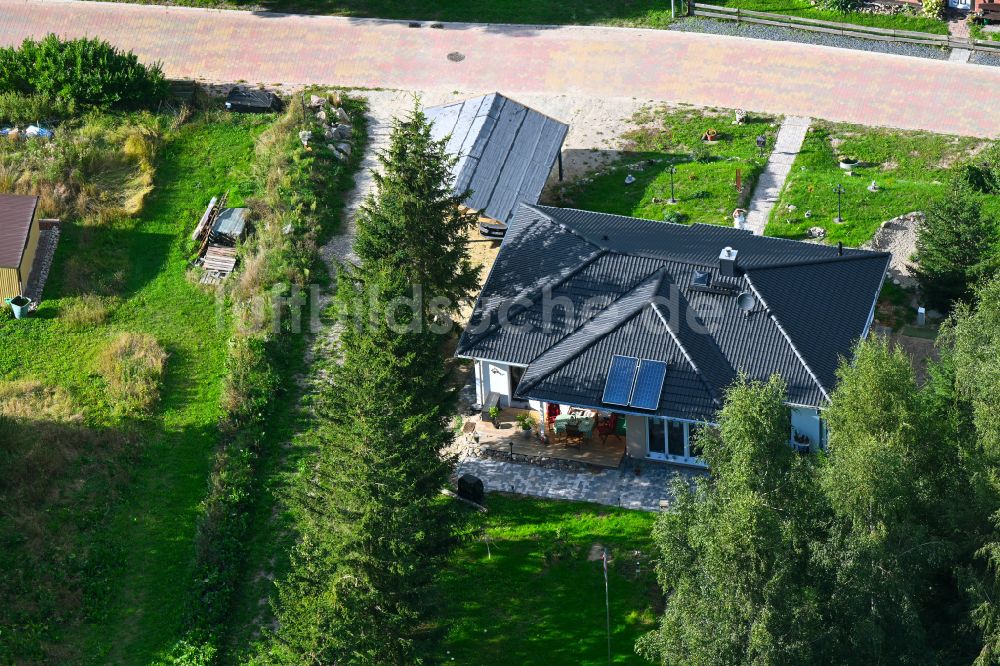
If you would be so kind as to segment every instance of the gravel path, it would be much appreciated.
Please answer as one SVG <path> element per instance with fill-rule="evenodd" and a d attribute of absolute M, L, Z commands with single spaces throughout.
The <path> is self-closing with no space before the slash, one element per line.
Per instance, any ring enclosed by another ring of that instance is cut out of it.
<path fill-rule="evenodd" d="M 995 55 L 978 51 L 970 55 L 969 63 L 974 64 L 985 65 L 997 67 L 1000 67 L 1000 55 Z"/>
<path fill-rule="evenodd" d="M 692 17 L 680 19 L 670 26 L 668 30 L 740 37 L 763 40 L 792 42 L 897 55 L 901 55 L 946 61 L 949 57 L 949 50 L 913 44 L 892 43 L 797 30 L 789 28 L 751 24 L 741 24 L 734 22 Z"/>

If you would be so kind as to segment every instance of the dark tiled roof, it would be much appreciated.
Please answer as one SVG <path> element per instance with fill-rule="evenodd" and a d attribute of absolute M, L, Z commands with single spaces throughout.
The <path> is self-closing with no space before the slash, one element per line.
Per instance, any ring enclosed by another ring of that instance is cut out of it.
<path fill-rule="evenodd" d="M 458 354 L 528 366 L 517 390 L 520 396 L 573 404 L 600 405 L 611 356 L 618 354 L 663 361 L 669 364 L 658 413 L 694 419 L 708 418 L 720 406 L 726 389 L 740 373 L 762 380 L 777 372 L 785 378 L 791 403 L 821 406 L 834 386 L 838 357 L 848 355 L 855 340 L 863 334 L 889 260 L 889 254 L 845 249 L 841 257 L 835 247 L 755 236 L 739 230 L 708 225 L 678 225 L 579 211 L 525 205 L 519 209 L 480 297 L 470 325 L 459 342 Z M 726 278 L 718 273 L 718 255 L 726 246 L 737 249 L 738 276 Z M 691 288 L 695 269 L 711 273 L 716 294 Z M 741 308 L 736 297 L 743 292 L 754 296 L 750 310 Z"/>
<path fill-rule="evenodd" d="M 38 200 L 38 196 L 26 196 L 7 194 L 0 194 L 0 267 L 11 268 L 19 268 L 30 231 L 31 225 Z"/>
<path fill-rule="evenodd" d="M 483 212 L 486 216 L 504 222 L 510 221 L 519 203 L 536 203 L 568 131 L 568 126 L 520 104 L 498 93 L 491 94 L 455 103 L 427 108 L 424 113 L 432 123 L 432 134 L 437 139 L 448 137 L 447 151 L 459 157 L 455 168 L 456 192 L 473 191 L 465 203 L 469 208 Z"/>

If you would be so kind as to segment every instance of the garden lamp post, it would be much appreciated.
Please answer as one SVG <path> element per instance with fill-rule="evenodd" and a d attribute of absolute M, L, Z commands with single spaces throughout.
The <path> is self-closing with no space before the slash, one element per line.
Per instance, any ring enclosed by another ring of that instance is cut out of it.
<path fill-rule="evenodd" d="M 670 198 L 667 203 L 670 204 L 674 204 L 679 203 L 675 197 L 674 184 L 674 176 L 676 172 L 676 168 L 672 163 L 669 168 L 670 180 L 670 190 L 671 194 Z"/>
<path fill-rule="evenodd" d="M 837 195 L 838 199 L 838 214 L 834 221 L 839 224 L 843 222 L 842 215 L 842 195 L 845 191 L 842 184 L 835 185 L 834 191 Z"/>
<path fill-rule="evenodd" d="M 761 134 L 756 137 L 756 144 L 759 150 L 760 156 L 763 160 L 767 142 L 767 139 L 765 135 Z"/>

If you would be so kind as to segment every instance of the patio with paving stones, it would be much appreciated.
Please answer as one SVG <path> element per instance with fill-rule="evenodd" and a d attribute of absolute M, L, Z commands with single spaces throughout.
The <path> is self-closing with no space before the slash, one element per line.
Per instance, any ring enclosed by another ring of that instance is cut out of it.
<path fill-rule="evenodd" d="M 706 473 L 697 470 L 665 464 L 627 460 L 618 469 L 586 471 L 575 471 L 547 468 L 535 465 L 468 457 L 459 461 L 456 467 L 456 477 L 468 473 L 481 479 L 487 492 L 504 492 L 546 498 L 589 502 L 647 511 L 660 511 L 661 500 L 670 500 L 670 482 L 677 476 L 690 480 Z"/>

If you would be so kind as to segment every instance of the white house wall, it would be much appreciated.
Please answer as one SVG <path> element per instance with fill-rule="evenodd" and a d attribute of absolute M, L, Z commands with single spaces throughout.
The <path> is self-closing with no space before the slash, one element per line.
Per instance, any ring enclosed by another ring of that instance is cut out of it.
<path fill-rule="evenodd" d="M 810 438 L 810 446 L 812 450 L 818 449 L 821 441 L 821 422 L 819 410 L 813 408 L 791 407 L 791 424 L 793 431 L 793 436 L 795 432 L 806 435 Z"/>

